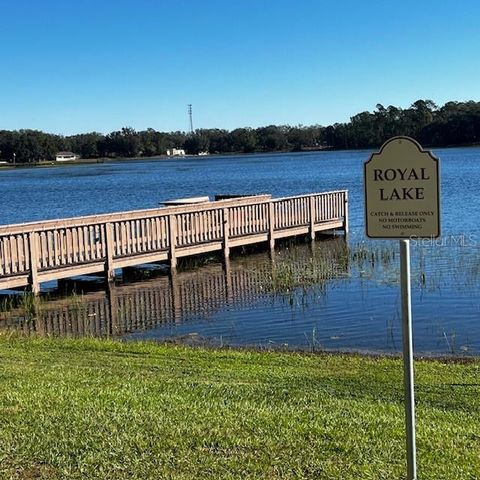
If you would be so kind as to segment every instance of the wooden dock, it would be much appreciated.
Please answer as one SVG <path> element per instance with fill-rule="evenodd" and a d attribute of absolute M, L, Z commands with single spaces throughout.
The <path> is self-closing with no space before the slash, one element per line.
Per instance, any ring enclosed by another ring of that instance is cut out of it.
<path fill-rule="evenodd" d="M 177 258 L 222 250 L 227 259 L 231 248 L 267 241 L 272 250 L 277 239 L 308 234 L 314 240 L 316 232 L 340 229 L 348 234 L 348 194 L 345 190 L 274 199 L 266 195 L 230 199 L 198 204 L 108 214 L 12 225 L 0 226 L 0 290 L 29 286 L 34 293 L 39 292 L 41 283 L 81 275 L 97 274 L 104 272 L 108 280 L 113 280 L 117 269 L 155 262 L 169 261 L 172 269 L 176 268 Z"/>

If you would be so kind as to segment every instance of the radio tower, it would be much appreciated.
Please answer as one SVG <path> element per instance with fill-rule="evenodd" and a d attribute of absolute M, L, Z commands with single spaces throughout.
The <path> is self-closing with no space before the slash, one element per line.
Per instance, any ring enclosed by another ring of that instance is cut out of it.
<path fill-rule="evenodd" d="M 188 113 L 189 117 L 190 133 L 191 134 L 193 135 L 194 132 L 193 127 L 192 110 L 192 104 L 188 104 Z"/>

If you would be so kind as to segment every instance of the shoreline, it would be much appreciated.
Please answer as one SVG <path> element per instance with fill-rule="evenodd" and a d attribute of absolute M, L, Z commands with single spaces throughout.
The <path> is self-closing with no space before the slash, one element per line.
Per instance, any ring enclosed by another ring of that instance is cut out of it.
<path fill-rule="evenodd" d="M 327 152 L 372 152 L 378 150 L 378 148 L 364 149 L 344 149 L 322 148 L 323 149 L 297 151 L 291 150 L 287 150 L 263 152 L 262 151 L 245 153 L 239 152 L 214 153 L 207 155 L 196 155 L 172 156 L 162 155 L 134 157 L 110 157 L 88 158 L 65 162 L 57 162 L 54 160 L 35 163 L 20 163 L 15 165 L 10 163 L 0 164 L 0 171 L 13 170 L 17 169 L 63 167 L 83 165 L 101 164 L 143 161 L 156 161 L 194 159 L 203 159 L 223 157 L 232 157 L 230 158 L 249 156 L 276 155 L 284 155 L 288 154 L 299 155 L 304 155 Z M 469 144 L 467 145 L 452 145 L 440 147 L 423 146 L 430 150 L 461 149 L 479 148 L 480 144 Z"/>
<path fill-rule="evenodd" d="M 125 340 L 121 338 L 115 338 L 111 340 L 127 344 L 143 343 L 160 346 L 175 346 L 188 348 L 201 349 L 212 351 L 227 351 L 253 353 L 265 353 L 263 352 L 294 354 L 318 356 L 328 355 L 337 356 L 348 356 L 375 359 L 392 359 L 401 360 L 403 355 L 401 351 L 390 352 L 371 349 L 365 349 L 347 348 L 341 349 L 327 348 L 319 346 L 315 347 L 289 346 L 270 344 L 268 346 L 258 345 L 246 345 L 222 343 L 209 338 L 200 336 L 194 333 L 171 337 L 163 337 L 156 340 L 145 338 L 137 340 Z M 480 354 L 448 353 L 422 352 L 414 352 L 414 357 L 415 361 L 437 361 L 443 363 L 472 364 L 480 361 Z M 99 337 L 95 337 L 101 341 L 105 339 Z"/>
<path fill-rule="evenodd" d="M 211 352 L 235 352 L 241 354 L 275 354 L 296 355 L 317 357 L 332 356 L 359 358 L 375 360 L 387 359 L 400 361 L 402 357 L 402 351 L 388 352 L 379 350 L 350 348 L 340 349 L 317 347 L 286 347 L 282 345 L 237 345 L 225 343 L 220 343 L 206 337 L 202 337 L 195 333 L 182 335 L 177 337 L 164 337 L 157 339 L 142 338 L 130 340 L 119 337 L 106 337 L 82 336 L 70 338 L 66 336 L 59 336 L 55 337 L 32 334 L 24 334 L 20 332 L 1 329 L 0 334 L 0 342 L 6 337 L 21 341 L 50 341 L 54 342 L 89 341 L 104 343 L 112 342 L 124 346 L 130 345 L 134 348 L 145 346 L 153 348 L 181 348 Z M 445 364 L 471 365 L 480 362 L 480 354 L 469 355 L 456 353 L 414 352 L 414 362 L 437 362 Z"/>

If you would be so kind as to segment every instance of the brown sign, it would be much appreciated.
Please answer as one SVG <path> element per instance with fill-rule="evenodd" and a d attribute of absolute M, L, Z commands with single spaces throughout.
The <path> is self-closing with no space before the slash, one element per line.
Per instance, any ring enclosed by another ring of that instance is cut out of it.
<path fill-rule="evenodd" d="M 437 238 L 440 234 L 439 168 L 439 160 L 429 151 L 423 150 L 419 143 L 408 137 L 395 137 L 385 142 L 378 153 L 373 153 L 364 166 L 366 233 L 369 238 L 392 238 L 407 239 L 411 237 L 430 238 Z"/>

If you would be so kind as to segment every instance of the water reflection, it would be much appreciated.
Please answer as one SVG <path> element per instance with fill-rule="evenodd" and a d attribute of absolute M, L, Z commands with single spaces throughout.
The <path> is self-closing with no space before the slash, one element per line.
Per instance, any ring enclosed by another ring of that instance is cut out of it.
<path fill-rule="evenodd" d="M 103 290 L 85 291 L 95 285 L 77 283 L 76 288 L 80 293 L 74 293 L 66 298 L 51 298 L 41 297 L 37 300 L 26 296 L 18 308 L 5 308 L 0 314 L 0 328 L 44 335 L 61 336 L 94 336 L 98 337 L 123 336 L 132 332 L 139 332 L 200 319 L 207 320 L 222 310 L 254 305 L 277 296 L 292 304 L 297 304 L 299 295 L 310 302 L 325 290 L 325 284 L 330 280 L 346 277 L 348 273 L 348 256 L 345 242 L 341 237 L 310 244 L 290 245 L 276 252 L 273 257 L 267 253 L 256 253 L 234 257 L 226 262 L 211 262 L 202 266 L 195 265 L 193 261 L 186 262 L 181 270 L 171 273 L 162 268 L 137 269 L 125 270 L 121 283 Z"/>
<path fill-rule="evenodd" d="M 267 253 L 238 252 L 226 265 L 215 258 L 205 262 L 185 260 L 177 274 L 171 275 L 165 266 L 125 270 L 121 282 L 106 291 L 103 283 L 79 282 L 73 287 L 76 293 L 63 298 L 42 296 L 38 302 L 28 295 L 16 302 L 10 298 L 0 298 L 0 328 L 38 335 L 118 337 L 126 340 L 175 338 L 185 342 L 317 349 L 398 352 L 401 346 L 398 242 L 355 243 L 348 247 L 341 237 L 308 244 L 284 244 L 272 257 Z M 480 354 L 480 262 L 479 247 L 467 245 L 426 246 L 412 248 L 412 279 L 414 342 L 416 353 Z"/>

